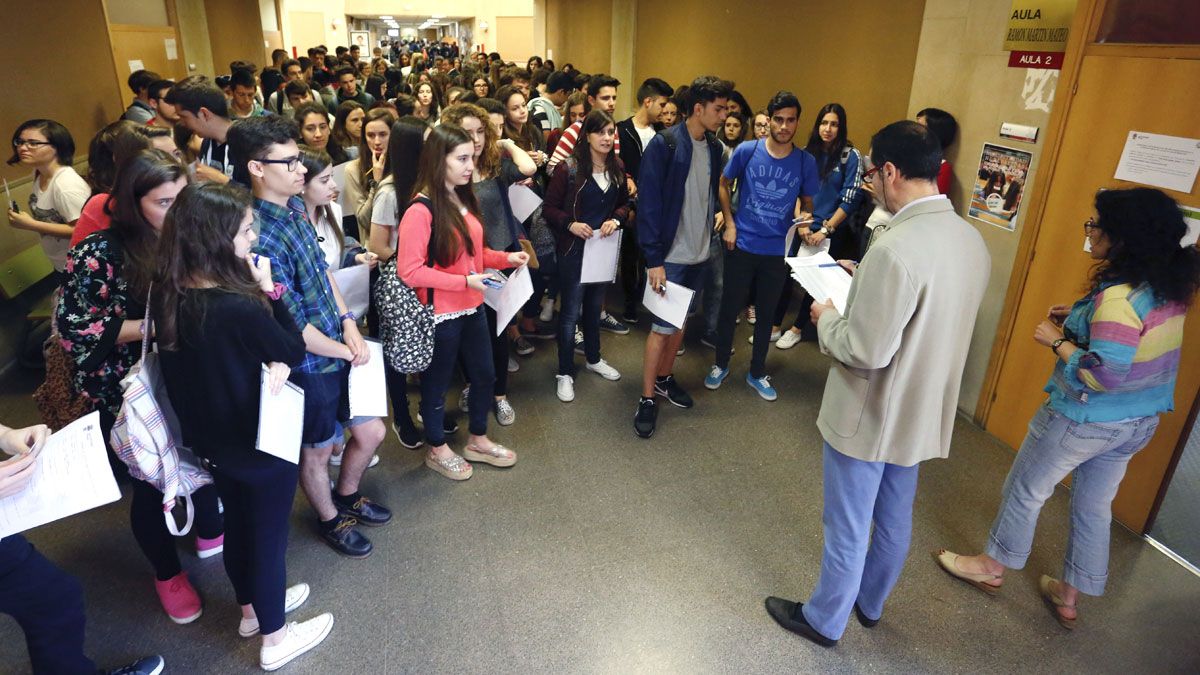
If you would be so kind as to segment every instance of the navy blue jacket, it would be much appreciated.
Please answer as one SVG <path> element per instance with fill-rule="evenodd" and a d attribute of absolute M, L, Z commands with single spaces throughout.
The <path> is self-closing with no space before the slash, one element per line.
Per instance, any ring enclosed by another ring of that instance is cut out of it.
<path fill-rule="evenodd" d="M 684 201 L 685 184 L 692 160 L 692 141 L 685 123 L 681 122 L 657 135 L 650 141 L 642 154 L 639 172 L 637 229 L 638 241 L 648 268 L 661 267 L 674 242 Z M 722 151 L 715 135 L 705 132 L 710 156 L 711 204 L 715 213 L 718 203 L 718 189 L 722 166 Z M 674 134 L 675 150 L 673 154 L 665 139 L 666 134 Z"/>

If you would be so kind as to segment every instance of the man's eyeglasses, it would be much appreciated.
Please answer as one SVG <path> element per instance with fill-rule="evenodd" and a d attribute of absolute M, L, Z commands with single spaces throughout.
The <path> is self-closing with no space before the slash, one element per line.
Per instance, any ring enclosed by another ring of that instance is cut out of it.
<path fill-rule="evenodd" d="M 286 165 L 286 170 L 289 172 L 294 172 L 300 160 L 300 156 L 294 156 L 289 158 L 275 159 L 259 158 L 261 159 L 254 160 L 264 164 L 277 164 Z"/>
<path fill-rule="evenodd" d="M 867 170 L 863 175 L 863 181 L 871 181 L 876 174 L 877 174 L 881 167 L 880 165 L 876 165 Z"/>
<path fill-rule="evenodd" d="M 36 149 L 43 146 L 52 145 L 48 142 L 31 139 L 23 139 L 19 138 L 12 141 L 12 146 L 17 149 L 21 148 L 23 146 L 28 146 L 33 149 Z"/>
<path fill-rule="evenodd" d="M 1085 235 L 1089 235 L 1094 230 L 1099 229 L 1099 228 L 1094 218 L 1088 218 L 1083 224 Z"/>

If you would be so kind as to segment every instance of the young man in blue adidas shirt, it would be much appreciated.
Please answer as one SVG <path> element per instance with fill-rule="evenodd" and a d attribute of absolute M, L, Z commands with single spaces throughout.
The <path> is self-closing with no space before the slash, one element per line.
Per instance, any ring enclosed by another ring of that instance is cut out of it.
<path fill-rule="evenodd" d="M 665 282 L 670 281 L 696 291 L 701 290 L 715 216 L 721 161 L 720 144 L 713 134 L 725 121 L 727 104 L 733 88 L 732 83 L 709 76 L 695 79 L 688 92 L 687 120 L 653 137 L 642 154 L 639 189 L 638 242 L 646 261 L 648 286 L 661 294 L 666 292 Z M 643 389 L 634 421 L 635 433 L 647 439 L 655 432 L 658 411 L 655 396 L 662 396 L 677 407 L 692 408 L 693 400 L 675 380 L 672 373 L 675 358 L 683 337 L 682 326 L 677 327 L 655 317 L 644 351 Z"/>
<path fill-rule="evenodd" d="M 705 380 L 706 388 L 717 389 L 728 375 L 734 327 L 750 288 L 755 287 L 755 312 L 772 312 L 788 279 L 787 265 L 784 261 L 786 237 L 794 219 L 807 220 L 813 208 L 813 196 L 819 188 L 818 169 L 814 157 L 792 144 L 801 109 L 798 99 L 789 91 L 779 91 L 766 107 L 771 130 L 767 138 L 740 144 L 732 153 L 720 181 L 720 200 L 726 226 L 722 238 L 729 252 L 724 263 L 724 290 L 719 313 L 716 344 L 716 363 Z M 755 323 L 751 365 L 745 381 L 765 400 L 776 401 L 777 393 L 765 372 L 765 359 L 770 343 L 771 326 L 769 320 Z M 732 215 L 731 191 L 734 181 L 739 181 L 739 208 L 736 218 Z"/>

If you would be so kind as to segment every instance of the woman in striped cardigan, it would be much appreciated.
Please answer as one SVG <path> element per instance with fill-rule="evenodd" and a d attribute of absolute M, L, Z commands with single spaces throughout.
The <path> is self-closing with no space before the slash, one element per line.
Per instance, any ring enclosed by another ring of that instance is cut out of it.
<path fill-rule="evenodd" d="M 1035 330 L 1034 340 L 1052 350 L 1057 364 L 1044 390 L 1050 395 L 1029 424 L 1029 430 L 1004 484 L 999 512 L 991 528 L 984 553 L 965 557 L 943 550 L 934 554 L 945 571 L 991 595 L 999 592 L 1005 568 L 1021 569 L 1029 556 L 1038 514 L 1058 483 L 1072 473 L 1071 522 L 1062 580 L 1042 575 L 1038 588 L 1060 626 L 1074 628 L 1078 614 L 1077 595 L 1102 595 L 1107 577 L 1111 505 L 1131 458 L 1151 440 L 1161 414 L 1172 410 L 1186 311 L 1200 283 L 1200 253 L 1194 245 L 1180 246 L 1187 229 L 1177 203 L 1156 189 L 1103 190 L 1095 197 L 1096 216 L 1083 224 L 1096 265 L 1087 294 L 1071 306 L 1055 305 Z"/>

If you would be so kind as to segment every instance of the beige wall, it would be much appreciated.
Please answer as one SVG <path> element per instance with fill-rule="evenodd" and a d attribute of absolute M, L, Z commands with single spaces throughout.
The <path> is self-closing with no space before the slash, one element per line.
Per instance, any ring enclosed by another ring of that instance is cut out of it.
<path fill-rule="evenodd" d="M 567 63 L 573 64 L 577 70 L 589 73 L 607 73 L 611 70 L 613 43 L 612 37 L 613 3 L 609 0 L 591 0 L 587 2 L 577 2 L 561 0 L 547 0 L 546 29 L 546 49 L 552 51 L 556 65 L 560 67 Z"/>
<path fill-rule="evenodd" d="M 217 72 L 226 73 L 231 62 L 237 60 L 247 60 L 263 66 L 265 43 L 258 0 L 205 0 L 205 10 L 214 66 Z"/>
<path fill-rule="evenodd" d="M 967 218 L 982 235 L 991 255 L 991 276 L 972 339 L 958 407 L 973 416 L 985 378 L 990 354 L 1003 306 L 1030 195 L 1039 176 L 1037 171 L 1042 149 L 1041 137 L 1036 145 L 999 137 L 1000 124 L 1005 121 L 1041 127 L 1044 138 L 1050 112 L 1043 110 L 1028 110 L 1023 94 L 1028 70 L 1007 67 L 1008 53 L 1001 50 L 1011 0 L 927 0 L 908 108 L 910 117 L 924 107 L 937 107 L 951 112 L 960 123 L 960 137 L 946 158 L 954 164 L 954 179 L 951 197 L 960 215 L 965 216 L 983 143 L 992 143 L 1033 152 L 1033 160 L 1023 196 L 1026 202 L 1016 220 L 1016 231 L 1012 232 Z M 1031 90 L 1030 98 L 1041 98 Z"/>
<path fill-rule="evenodd" d="M 152 26 L 167 26 L 169 22 L 165 0 L 107 0 L 108 19 L 111 23 L 122 24 Z"/>
<path fill-rule="evenodd" d="M 510 17 L 506 16 L 497 16 L 495 29 L 496 43 L 494 49 L 499 52 L 504 59 L 521 63 L 525 63 L 529 56 L 534 53 L 533 24 L 533 17 L 529 16 Z"/>

